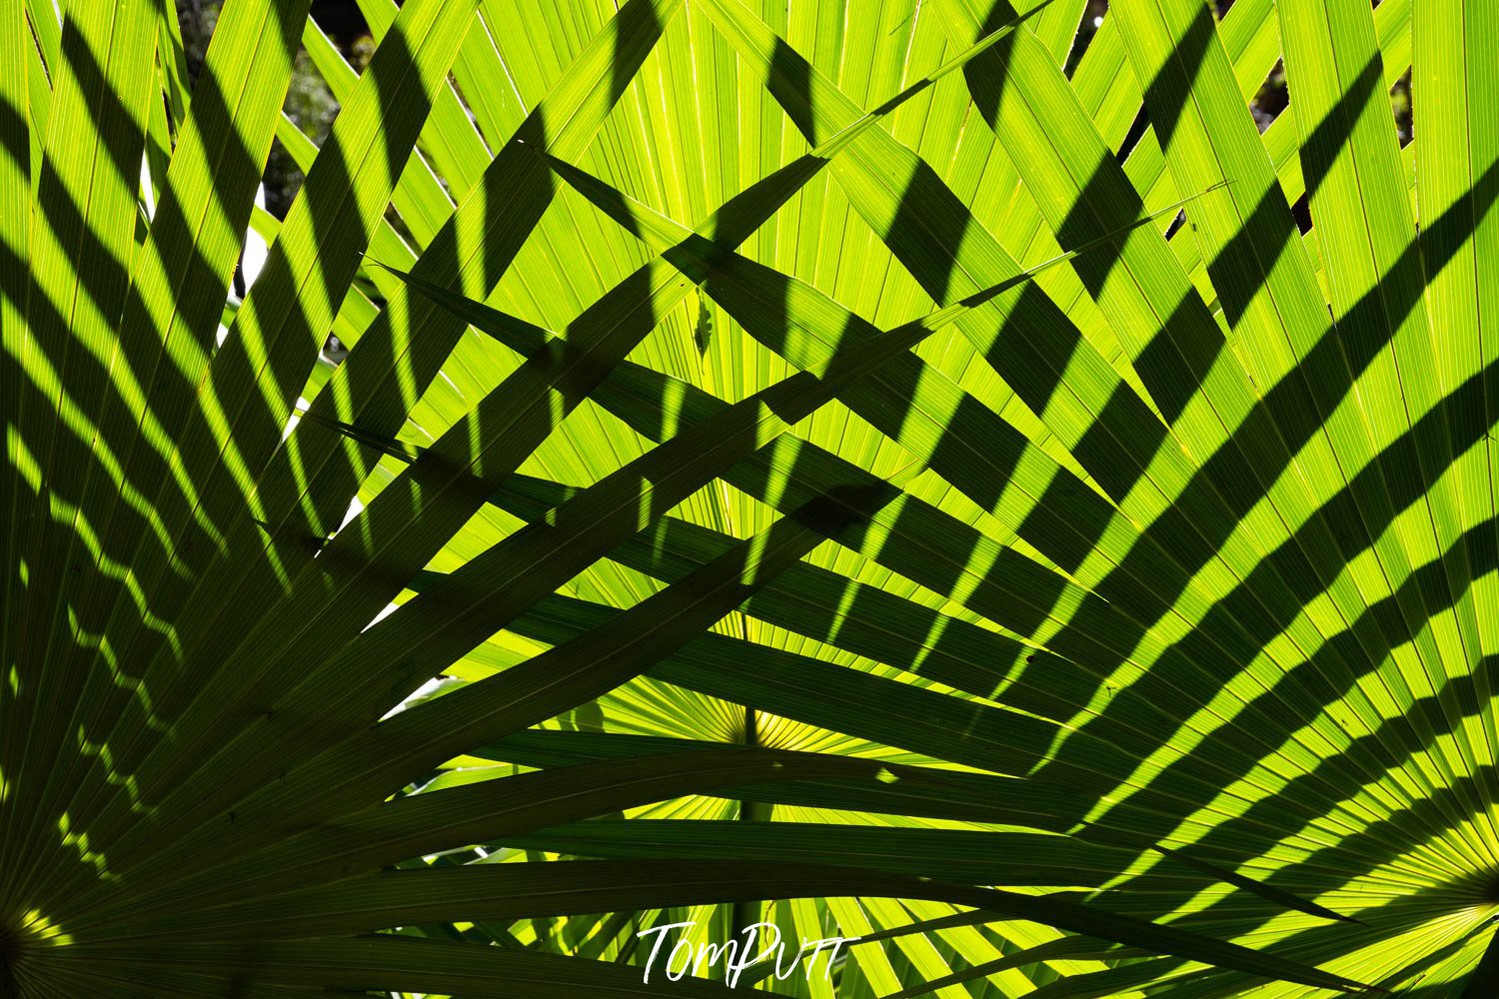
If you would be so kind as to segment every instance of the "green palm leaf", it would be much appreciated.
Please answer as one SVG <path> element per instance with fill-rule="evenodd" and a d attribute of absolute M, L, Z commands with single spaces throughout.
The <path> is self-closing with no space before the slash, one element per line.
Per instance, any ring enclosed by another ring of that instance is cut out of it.
<path fill-rule="evenodd" d="M 147 2 L 0 0 L 0 557 L 0 997 L 732 995 L 734 988 L 817 999 L 1335 995 L 1490 996 L 1499 977 L 1499 773 L 1495 769 L 1496 586 L 1494 316 L 1499 9 L 1472 0 L 901 0 L 875 5 L 714 0 L 430 0 Z M 805 967 L 822 937 L 860 938 L 803 976 L 762 960 L 737 978 L 698 958 L 755 924 Z M 692 952 L 680 978 L 653 967 L 644 934 L 672 926 Z M 286 98 L 293 87 L 321 91 L 337 113 L 321 133 Z M 281 163 L 304 175 L 290 207 L 258 201 Z M 1290 103 L 1277 113 L 1255 95 L 1280 66 Z M 1409 93 L 1415 138 L 1402 147 L 1389 101 Z"/>

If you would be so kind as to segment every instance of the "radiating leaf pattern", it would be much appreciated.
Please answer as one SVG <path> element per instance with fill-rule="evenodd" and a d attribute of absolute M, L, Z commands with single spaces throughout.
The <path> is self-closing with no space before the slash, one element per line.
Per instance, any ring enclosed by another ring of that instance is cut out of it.
<path fill-rule="evenodd" d="M 225 0 L 202 66 L 191 79 L 174 6 L 157 0 L 0 0 L 0 404 L 5 424 L 0 704 L 0 997 L 731 995 L 734 987 L 818 999 L 1389 994 L 1488 998 L 1499 985 L 1499 789 L 1494 730 L 1499 584 L 1495 433 L 1499 159 L 1499 7 L 1481 0 L 1112 0 L 1101 18 L 1087 0 L 893 0 L 875 5 L 763 0 L 357 0 L 377 47 L 362 70 L 350 65 L 302 0 Z M 645 932 L 678 923 L 695 956 L 764 921 L 788 942 L 862 937 L 804 975 L 758 963 L 732 984 L 720 964 L 651 964 Z M 341 106 L 326 141 L 310 140 L 281 109 L 300 50 Z M 283 220 L 255 203 L 273 142 L 307 177 Z M 1248 102 L 1280 62 L 1291 104 L 1261 132 Z M 1402 149 L 1388 91 L 1409 73 L 1415 138 Z M 249 231 L 270 244 L 263 268 L 241 270 Z"/>

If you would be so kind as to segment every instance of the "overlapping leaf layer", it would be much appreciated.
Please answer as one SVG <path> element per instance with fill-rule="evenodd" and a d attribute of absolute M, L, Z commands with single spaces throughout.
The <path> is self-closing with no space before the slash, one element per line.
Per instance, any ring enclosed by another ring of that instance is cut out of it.
<path fill-rule="evenodd" d="M 823 975 L 752 968 L 737 986 L 812 997 L 1308 996 L 1370 991 L 1436 998 L 1499 993 L 1499 821 L 1494 719 L 1499 638 L 1499 332 L 1499 116 L 1499 6 L 1473 0 L 1113 0 L 1102 18 L 1086 0 L 897 0 L 876 4 L 744 0 L 358 0 L 378 46 L 356 72 L 299 0 L 227 0 L 191 83 L 175 8 L 161 0 L 0 0 L 0 398 L 5 428 L 0 703 L 0 997 L 732 995 L 719 963 L 670 981 L 639 933 L 670 924 L 695 947 L 770 921 L 787 941 L 860 936 Z M 341 105 L 318 146 L 280 110 L 301 50 Z M 273 141 L 307 176 L 284 220 L 255 205 Z M 1248 102 L 1280 62 L 1291 104 L 1261 133 Z M 1416 139 L 1401 148 L 1388 91 L 1409 73 Z M 240 274 L 248 232 L 270 245 L 264 264 Z"/>

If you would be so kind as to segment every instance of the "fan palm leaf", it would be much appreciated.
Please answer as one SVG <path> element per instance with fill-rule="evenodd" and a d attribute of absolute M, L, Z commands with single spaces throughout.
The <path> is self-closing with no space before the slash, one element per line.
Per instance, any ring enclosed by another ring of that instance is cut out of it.
<path fill-rule="evenodd" d="M 224 0 L 201 66 L 190 66 L 176 9 L 157 0 L 0 0 L 0 402 L 5 424 L 0 704 L 0 997 L 729 995 L 735 988 L 811 997 L 1491 995 L 1499 978 L 1499 776 L 1495 772 L 1494 335 L 1495 47 L 1499 10 L 1472 0 L 1111 0 L 902 0 L 870 6 L 742 0 L 358 0 L 374 54 L 356 67 L 303 0 Z M 734 974 L 700 956 L 756 926 L 808 970 L 788 977 L 767 960 Z M 339 107 L 326 138 L 307 136 L 282 107 L 296 73 L 314 73 Z M 306 176 L 283 218 L 256 201 L 273 144 Z M 1291 103 L 1261 129 L 1249 104 L 1279 64 Z M 1388 97 L 1409 75 L 1416 137 L 1402 147 Z M 651 934 L 694 948 L 687 967 L 654 961 Z M 819 964 L 807 941 L 859 938 Z"/>

